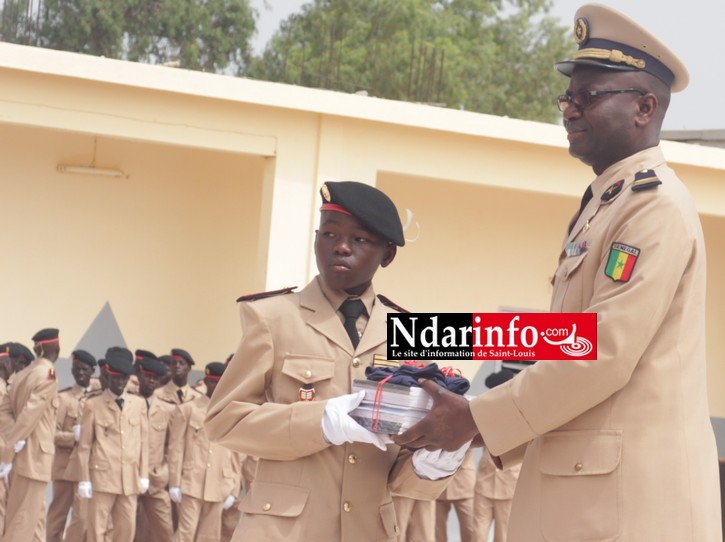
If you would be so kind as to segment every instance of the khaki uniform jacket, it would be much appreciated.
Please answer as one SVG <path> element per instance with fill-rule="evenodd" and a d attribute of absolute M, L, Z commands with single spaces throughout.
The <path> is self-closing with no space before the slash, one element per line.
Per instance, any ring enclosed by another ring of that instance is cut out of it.
<path fill-rule="evenodd" d="M 82 410 L 89 392 L 93 391 L 91 385 L 87 391 L 76 384 L 58 392 L 58 404 L 55 439 L 55 455 L 52 470 L 52 479 L 78 482 L 77 461 L 71 461 L 71 456 L 77 445 L 72 427 L 81 423 Z"/>
<path fill-rule="evenodd" d="M 170 425 L 169 472 L 169 487 L 180 487 L 183 495 L 188 495 L 207 502 L 221 502 L 231 495 L 237 496 L 241 477 L 242 458 L 240 454 L 215 443 L 210 442 L 204 428 L 204 421 L 210 398 L 200 395 L 196 400 L 178 406 L 173 413 Z"/>
<path fill-rule="evenodd" d="M 369 320 L 358 346 L 354 351 L 337 312 L 324 295 L 316 277 L 302 292 L 241 303 L 242 339 L 235 355 L 215 390 L 208 412 L 206 426 L 210 439 L 239 452 L 260 458 L 255 479 L 242 504 L 243 515 L 233 540 L 370 542 L 397 540 L 396 523 L 391 491 L 407 497 L 431 500 L 439 495 L 448 480 L 432 482 L 418 478 L 413 471 L 409 454 L 390 444 L 385 452 L 369 444 L 355 443 L 333 447 L 324 440 L 321 427 L 326 399 L 350 393 L 352 380 L 365 378 L 365 367 L 372 364 L 374 354 L 386 356 L 386 315 L 394 311 L 376 299 L 371 287 L 366 293 L 371 308 Z M 299 391 L 303 384 L 311 384 L 315 391 L 315 400 L 299 401 Z"/>
<path fill-rule="evenodd" d="M 640 152 L 611 166 L 592 182 L 593 195 L 564 243 L 587 243 L 587 251 L 569 257 L 563 249 L 553 282 L 552 312 L 589 312 L 598 314 L 598 359 L 594 361 L 539 361 L 510 381 L 472 400 L 471 410 L 489 451 L 506 461 L 528 442 L 512 509 L 508 542 L 595 540 L 636 542 L 643 541 L 716 542 L 722 541 L 716 446 L 708 411 L 705 350 L 705 250 L 700 222 L 691 196 L 666 163 L 659 147 Z M 604 273 L 614 243 L 621 243 L 639 251 L 629 281 L 615 281 Z M 632 191 L 635 173 L 652 168 L 662 184 L 642 191 Z M 621 191 L 609 200 L 601 196 L 619 180 L 623 180 Z"/>
<path fill-rule="evenodd" d="M 173 381 L 169 381 L 167 384 L 157 389 L 154 393 L 155 396 L 168 403 L 177 405 L 182 403 L 178 397 L 177 390 L 179 389 Z M 188 384 L 185 388 L 185 393 L 183 403 L 190 402 L 203 395 L 203 394 L 198 391 Z"/>
<path fill-rule="evenodd" d="M 156 397 L 151 400 L 148 410 L 149 468 L 149 477 L 150 481 L 149 496 L 162 491 L 167 491 L 169 477 L 168 462 L 169 424 L 172 414 L 177 407 Z M 139 396 L 145 404 L 145 398 Z"/>
<path fill-rule="evenodd" d="M 470 447 L 459 470 L 451 478 L 449 483 L 441 494 L 437 499 L 448 501 L 468 499 L 473 499 L 476 480 L 476 470 L 474 462 L 474 450 Z"/>
<path fill-rule="evenodd" d="M 0 405 L 0 425 L 4 426 L 5 441 L 1 456 L 2 463 L 13 463 L 13 470 L 18 474 L 37 481 L 49 482 L 51 478 L 52 465 L 55 449 L 54 440 L 56 424 L 56 412 L 58 407 L 57 386 L 53 361 L 39 357 L 15 377 Z M 14 451 L 14 444 L 21 440 L 27 441 L 25 447 L 16 455 Z"/>
<path fill-rule="evenodd" d="M 122 411 L 115 402 L 116 396 L 106 389 L 101 395 L 90 398 L 85 405 L 82 418 L 81 436 L 78 447 L 78 457 L 80 465 L 82 481 L 92 481 L 93 492 L 101 492 L 122 495 L 135 495 L 139 493 L 139 478 L 148 478 L 148 427 L 146 405 L 144 401 L 135 395 L 123 393 L 124 405 Z"/>
<path fill-rule="evenodd" d="M 479 461 L 475 484 L 475 492 L 490 499 L 505 500 L 509 500 L 513 499 L 517 482 L 521 468 L 520 464 L 513 465 L 504 469 L 499 469 L 495 464 L 491 456 L 484 451 L 484 453 Z"/>

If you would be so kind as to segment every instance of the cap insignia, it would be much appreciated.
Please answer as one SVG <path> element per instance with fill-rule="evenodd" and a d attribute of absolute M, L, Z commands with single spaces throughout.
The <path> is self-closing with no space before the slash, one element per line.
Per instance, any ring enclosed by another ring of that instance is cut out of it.
<path fill-rule="evenodd" d="M 581 17 L 576 20 L 574 30 L 574 36 L 575 42 L 579 45 L 585 44 L 589 39 L 590 32 L 589 31 L 589 21 L 585 18 Z"/>
<path fill-rule="evenodd" d="M 331 195 L 328 188 L 326 184 L 323 184 L 321 187 L 320 192 L 323 198 L 326 202 L 331 202 Z"/>
<path fill-rule="evenodd" d="M 608 202 L 620 193 L 624 184 L 624 180 L 622 179 L 611 185 L 605 190 L 600 199 L 604 202 Z"/>

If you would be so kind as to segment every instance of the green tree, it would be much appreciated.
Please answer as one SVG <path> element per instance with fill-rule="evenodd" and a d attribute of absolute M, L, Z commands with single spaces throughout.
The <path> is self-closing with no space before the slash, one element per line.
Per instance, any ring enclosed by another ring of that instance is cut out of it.
<path fill-rule="evenodd" d="M 432 103 L 498 115 L 552 122 L 559 118 L 553 97 L 562 91 L 563 81 L 551 66 L 572 52 L 567 30 L 549 16 L 550 0 L 315 0 L 283 22 L 260 58 L 252 62 L 248 74 L 257 78 L 349 92 L 364 90 L 377 97 Z"/>

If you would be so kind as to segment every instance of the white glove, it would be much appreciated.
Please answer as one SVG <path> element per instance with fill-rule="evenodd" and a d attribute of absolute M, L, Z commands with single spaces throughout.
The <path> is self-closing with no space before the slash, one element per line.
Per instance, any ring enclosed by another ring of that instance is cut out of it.
<path fill-rule="evenodd" d="M 181 488 L 179 487 L 171 487 L 170 486 L 169 491 L 170 500 L 175 503 L 179 504 L 181 502 L 182 498 Z"/>
<path fill-rule="evenodd" d="M 14 446 L 14 450 L 16 454 L 20 453 L 25 446 L 26 444 L 26 440 L 20 440 L 16 442 Z"/>
<path fill-rule="evenodd" d="M 430 451 L 423 449 L 419 449 L 415 451 L 412 457 L 413 468 L 416 474 L 421 478 L 432 480 L 436 480 L 450 476 L 455 473 L 463 462 L 466 452 L 470 446 L 471 442 L 470 440 L 457 450 L 453 451 L 448 451 L 440 450 Z"/>
<path fill-rule="evenodd" d="M 9 479 L 10 471 L 11 473 L 13 467 L 12 463 L 0 463 L 0 476 L 4 481 L 6 485 L 9 484 Z"/>
<path fill-rule="evenodd" d="M 92 489 L 92 485 L 91 481 L 81 481 L 78 485 L 78 496 L 83 499 L 91 499 L 93 495 Z"/>
<path fill-rule="evenodd" d="M 229 495 L 225 500 L 223 504 L 223 510 L 227 510 L 232 507 L 235 501 L 235 499 L 234 495 Z"/>
<path fill-rule="evenodd" d="M 390 442 L 385 435 L 373 433 L 363 427 L 350 417 L 348 413 L 356 408 L 362 401 L 365 395 L 364 391 L 358 392 L 329 399 L 326 404 L 322 421 L 322 429 L 325 440 L 333 445 L 340 445 L 346 442 L 355 442 L 370 443 L 382 450 L 386 451 L 386 441 Z"/>
<path fill-rule="evenodd" d="M 78 425 L 74 425 L 73 428 L 74 438 L 77 443 L 80 439 L 81 431 L 81 425 L 77 424 Z"/>
<path fill-rule="evenodd" d="M 140 478 L 139 480 L 140 492 L 142 494 L 146 493 L 148 491 L 150 483 L 148 478 Z"/>

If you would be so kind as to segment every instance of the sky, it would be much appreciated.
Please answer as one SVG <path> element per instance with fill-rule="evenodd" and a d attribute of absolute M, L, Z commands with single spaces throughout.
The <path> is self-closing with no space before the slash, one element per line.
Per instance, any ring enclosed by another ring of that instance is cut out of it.
<path fill-rule="evenodd" d="M 725 91 L 725 33 L 723 26 L 725 19 L 725 0 L 696 0 L 664 2 L 660 0 L 601 0 L 600 2 L 624 13 L 639 22 L 666 44 L 683 60 L 690 73 L 690 84 L 684 91 L 674 94 L 664 125 L 664 130 L 692 130 L 725 129 L 725 100 L 719 98 Z M 255 52 L 260 53 L 281 22 L 311 0 L 249 0 L 258 13 L 257 34 L 253 42 Z M 550 14 L 561 19 L 563 25 L 573 27 L 574 13 L 584 3 L 580 0 L 554 0 Z M 562 78 L 562 93 L 566 88 L 566 80 Z"/>

